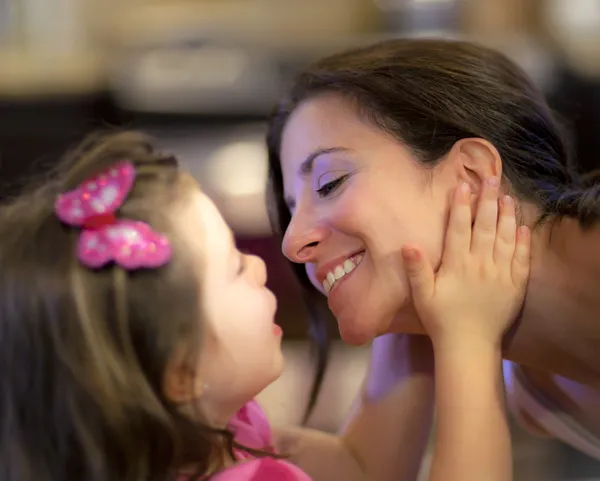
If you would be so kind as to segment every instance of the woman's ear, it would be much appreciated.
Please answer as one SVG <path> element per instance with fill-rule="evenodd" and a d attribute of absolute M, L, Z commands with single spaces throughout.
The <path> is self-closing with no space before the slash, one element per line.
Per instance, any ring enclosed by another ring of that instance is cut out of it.
<path fill-rule="evenodd" d="M 460 140 L 454 144 L 449 155 L 449 160 L 454 163 L 458 169 L 460 180 L 469 183 L 471 186 L 472 190 L 479 192 L 482 184 L 484 180 L 490 177 L 496 177 L 500 178 L 502 175 L 502 161 L 499 153 L 495 146 L 486 140 L 479 138 L 468 138 Z"/>
<path fill-rule="evenodd" d="M 475 215 L 478 198 L 485 180 L 491 177 L 502 178 L 502 162 L 500 154 L 493 144 L 481 138 L 467 138 L 462 139 L 455 143 L 447 156 L 447 161 L 451 162 L 455 171 L 457 171 L 458 182 L 465 182 L 470 186 L 472 194 L 472 211 Z"/>

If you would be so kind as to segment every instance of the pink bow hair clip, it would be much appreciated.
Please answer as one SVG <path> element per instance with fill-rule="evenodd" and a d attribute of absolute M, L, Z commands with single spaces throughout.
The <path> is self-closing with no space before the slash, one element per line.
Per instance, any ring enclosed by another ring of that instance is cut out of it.
<path fill-rule="evenodd" d="M 124 203 L 133 186 L 136 174 L 134 165 L 129 161 L 122 161 L 87 180 L 74 190 L 61 194 L 57 199 L 55 205 L 55 213 L 64 224 L 82 228 L 77 245 L 77 257 L 83 265 L 93 268 L 99 268 L 112 262 L 128 270 L 159 267 L 167 263 L 172 255 L 171 243 L 164 235 L 156 232 L 145 222 L 126 219 L 117 219 L 116 212 Z"/>

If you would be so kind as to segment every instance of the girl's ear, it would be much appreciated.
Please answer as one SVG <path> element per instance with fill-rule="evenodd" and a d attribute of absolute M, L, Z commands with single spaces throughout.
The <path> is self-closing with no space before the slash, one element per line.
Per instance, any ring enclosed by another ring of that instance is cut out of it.
<path fill-rule="evenodd" d="M 187 404 L 199 399 L 204 393 L 205 383 L 199 378 L 196 369 L 190 366 L 189 358 L 185 349 L 178 349 L 166 367 L 163 377 L 163 394 L 167 400 L 175 404 Z"/>

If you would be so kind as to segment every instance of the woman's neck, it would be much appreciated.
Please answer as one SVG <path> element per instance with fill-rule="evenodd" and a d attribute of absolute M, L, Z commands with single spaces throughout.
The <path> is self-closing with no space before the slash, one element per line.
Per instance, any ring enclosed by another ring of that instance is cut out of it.
<path fill-rule="evenodd" d="M 520 317 L 507 335 L 505 341 L 505 355 L 507 359 L 538 369 L 555 373 L 582 383 L 600 387 L 600 351 L 598 342 L 600 338 L 600 228 L 582 232 L 575 220 L 567 219 L 548 223 L 534 228 L 532 238 L 532 266 L 526 299 Z"/>

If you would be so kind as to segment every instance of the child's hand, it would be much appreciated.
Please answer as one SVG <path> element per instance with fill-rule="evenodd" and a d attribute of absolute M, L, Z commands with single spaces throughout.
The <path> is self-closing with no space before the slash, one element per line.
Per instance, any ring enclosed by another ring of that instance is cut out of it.
<path fill-rule="evenodd" d="M 469 188 L 465 183 L 457 189 L 451 211 L 440 270 L 435 274 L 422 250 L 413 246 L 404 246 L 402 254 L 411 287 L 414 303 L 423 324 L 435 345 L 449 340 L 453 343 L 470 340 L 483 341 L 498 345 L 520 309 L 524 296 L 530 267 L 530 234 L 527 226 L 517 229 L 514 201 L 506 195 L 498 202 L 498 179 L 492 178 L 485 182 L 477 210 L 475 221 L 472 226 Z"/>

